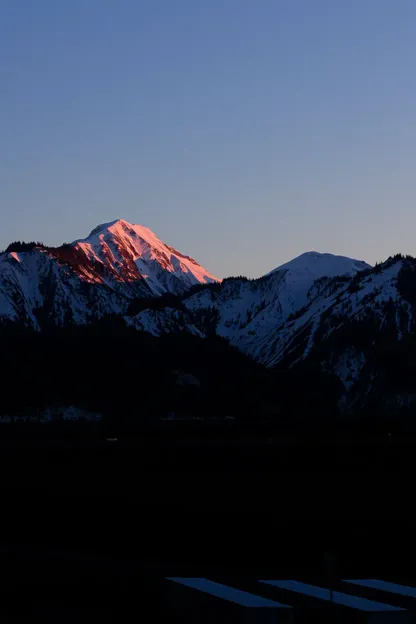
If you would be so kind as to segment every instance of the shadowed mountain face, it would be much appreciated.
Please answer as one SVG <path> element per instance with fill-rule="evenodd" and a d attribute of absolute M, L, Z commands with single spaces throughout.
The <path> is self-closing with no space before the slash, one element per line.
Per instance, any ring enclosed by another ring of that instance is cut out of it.
<path fill-rule="evenodd" d="M 364 405 L 372 404 L 377 412 L 416 409 L 416 387 L 414 383 L 416 368 L 414 337 L 416 324 L 416 261 L 398 255 L 373 268 L 360 262 L 332 256 L 314 253 L 304 255 L 258 280 L 225 279 L 222 283 L 201 288 L 182 299 L 183 309 L 144 310 L 129 318 L 129 322 L 156 335 L 172 330 L 175 320 L 177 329 L 188 325 L 188 331 L 203 332 L 201 321 L 202 311 L 215 327 L 215 332 L 268 368 L 321 371 L 334 375 L 342 382 L 343 394 L 339 406 L 344 412 L 360 411 Z"/>

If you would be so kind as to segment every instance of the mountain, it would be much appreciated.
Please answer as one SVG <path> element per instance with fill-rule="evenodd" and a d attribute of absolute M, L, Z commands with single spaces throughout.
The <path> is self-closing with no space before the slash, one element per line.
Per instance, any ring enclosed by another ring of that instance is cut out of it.
<path fill-rule="evenodd" d="M 110 223 L 101 225 L 95 228 L 86 239 L 75 241 L 72 246 L 76 252 L 84 254 L 87 260 L 89 272 L 84 275 L 89 280 L 105 284 L 114 290 L 129 296 L 140 294 L 160 295 L 169 292 L 179 294 L 194 285 L 220 281 L 192 258 L 183 254 L 163 242 L 149 229 L 143 226 L 132 225 L 121 219 Z M 105 267 L 104 274 L 101 267 Z"/>
<path fill-rule="evenodd" d="M 262 278 L 255 280 L 224 280 L 222 287 L 218 289 L 206 289 L 186 299 L 186 307 L 190 309 L 213 307 L 218 310 L 220 317 L 216 331 L 222 336 L 240 341 L 254 333 L 268 335 L 271 329 L 284 322 L 309 302 L 312 294 L 310 290 L 316 280 L 324 276 L 329 277 L 340 275 L 353 276 L 359 271 L 371 268 L 366 263 L 339 256 L 310 252 L 302 255 L 276 269 Z"/>
<path fill-rule="evenodd" d="M 257 279 L 238 277 L 218 280 L 194 260 L 162 242 L 149 229 L 120 220 L 96 227 L 87 238 L 55 248 L 39 244 L 13 243 L 0 257 L 0 322 L 14 321 L 36 330 L 59 326 L 84 325 L 100 319 L 111 319 L 99 331 L 106 331 L 113 324 L 122 323 L 129 331 L 140 330 L 141 335 L 154 337 L 178 335 L 178 346 L 185 335 L 197 340 L 206 338 L 223 340 L 271 371 L 308 371 L 303 380 L 322 374 L 337 379 L 341 390 L 339 409 L 349 413 L 370 409 L 394 412 L 416 408 L 416 259 L 397 255 L 373 267 L 362 261 L 325 253 L 307 252 Z"/>
<path fill-rule="evenodd" d="M 348 281 L 338 278 L 321 280 L 314 285 L 314 299 L 304 312 L 280 333 L 281 344 L 274 357 L 293 367 L 306 364 L 335 375 L 342 381 L 344 391 L 340 407 L 346 411 L 357 411 L 372 403 L 379 415 L 387 409 L 391 412 L 410 407 L 416 407 L 416 386 L 414 382 L 416 370 L 416 345 L 414 339 L 416 327 L 416 260 L 398 255 L 380 265 L 358 274 Z"/>
<path fill-rule="evenodd" d="M 94 229 L 88 237 L 56 248 L 39 245 L 13 244 L 0 257 L 0 319 L 18 321 L 38 329 L 50 324 L 84 323 L 107 314 L 122 314 L 127 310 L 130 300 L 135 297 L 152 297 L 167 293 L 181 294 L 194 285 L 219 281 L 194 260 L 162 242 L 151 230 L 142 226 L 132 225 L 122 220 L 117 220 Z"/>
<path fill-rule="evenodd" d="M 294 275 L 308 275 L 315 279 L 325 276 L 347 274 L 352 275 L 359 271 L 370 268 L 370 265 L 363 261 L 352 259 L 348 257 L 326 253 L 320 253 L 315 251 L 312 251 L 301 254 L 290 261 L 278 267 L 266 275 L 268 275 L 283 270 L 289 271 Z"/>
<path fill-rule="evenodd" d="M 218 315 L 217 334 L 227 338 L 233 344 L 263 363 L 271 366 L 281 360 L 278 339 L 283 326 L 310 305 L 316 295 L 313 287 L 317 280 L 327 277 L 331 278 L 341 274 L 346 279 L 351 278 L 359 272 L 370 269 L 367 263 L 339 256 L 310 252 L 298 257 L 261 278 L 254 280 L 236 279 L 226 280 L 215 288 L 207 288 L 185 299 L 184 303 L 187 309 L 194 311 L 205 308 L 214 309 Z"/>
<path fill-rule="evenodd" d="M 398 255 L 373 268 L 362 262 L 314 252 L 300 256 L 258 280 L 226 279 L 220 284 L 209 285 L 183 297 L 181 302 L 186 312 L 174 311 L 178 328 L 186 323 L 193 332 L 202 332 L 201 315 L 205 315 L 204 323 L 215 324 L 215 332 L 268 368 L 317 371 L 335 376 L 341 382 L 342 392 L 339 407 L 344 412 L 356 412 L 371 407 L 378 412 L 416 409 L 416 277 L 416 260 Z M 164 324 L 158 310 L 159 331 L 172 331 L 172 315 L 169 326 Z M 145 327 L 150 311 L 141 311 L 140 321 Z"/>

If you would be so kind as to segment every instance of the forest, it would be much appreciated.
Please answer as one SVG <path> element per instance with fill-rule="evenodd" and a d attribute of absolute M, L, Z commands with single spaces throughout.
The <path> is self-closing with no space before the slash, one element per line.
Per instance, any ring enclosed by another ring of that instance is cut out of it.
<path fill-rule="evenodd" d="M 105 426 L 110 423 L 119 431 L 142 431 L 152 427 L 173 412 L 179 417 L 257 423 L 266 421 L 296 428 L 309 423 L 315 426 L 337 419 L 336 404 L 341 390 L 336 380 L 313 370 L 269 370 L 242 353 L 217 336 L 203 339 L 186 333 L 173 334 L 158 338 L 128 327 L 121 317 L 111 316 L 88 325 L 59 328 L 36 332 L 14 323 L 4 324 L 0 329 L 1 350 L 0 371 L 1 394 L 0 415 L 30 415 L 54 406 L 74 406 L 102 414 Z M 194 377 L 199 383 L 195 386 L 182 386 L 177 383 L 177 371 Z"/>

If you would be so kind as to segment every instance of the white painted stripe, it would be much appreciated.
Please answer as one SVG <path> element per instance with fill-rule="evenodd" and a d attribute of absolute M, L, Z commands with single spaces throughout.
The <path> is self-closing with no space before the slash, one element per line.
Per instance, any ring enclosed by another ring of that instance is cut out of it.
<path fill-rule="evenodd" d="M 245 591 L 234 588 L 203 578 L 168 577 L 169 580 L 214 596 L 246 607 L 269 608 L 293 608 L 288 605 L 282 604 L 250 593 Z"/>
<path fill-rule="evenodd" d="M 344 582 L 361 586 L 366 587 L 372 589 L 380 590 L 392 593 L 399 595 L 412 597 L 416 597 L 416 588 L 414 587 L 400 585 L 393 583 L 380 580 L 372 579 L 364 579 L 362 580 L 345 580 Z"/>
<path fill-rule="evenodd" d="M 404 609 L 390 605 L 381 603 L 363 598 L 346 594 L 335 591 L 333 593 L 333 602 L 336 604 L 370 612 L 391 611 Z M 330 601 L 330 590 L 325 588 L 315 586 L 296 581 L 288 580 L 263 580 L 259 582 L 271 585 L 283 589 L 288 590 L 308 596 L 328 601 Z"/>

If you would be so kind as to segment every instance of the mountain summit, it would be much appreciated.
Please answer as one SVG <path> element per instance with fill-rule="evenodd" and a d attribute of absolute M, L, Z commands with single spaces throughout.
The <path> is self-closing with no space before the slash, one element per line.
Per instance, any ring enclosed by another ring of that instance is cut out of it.
<path fill-rule="evenodd" d="M 72 246 L 83 253 L 90 263 L 106 269 L 105 274 L 94 275 L 92 279 L 106 284 L 116 290 L 120 290 L 120 284 L 123 284 L 123 292 L 136 285 L 144 279 L 150 295 L 159 295 L 168 292 L 179 294 L 194 285 L 220 281 L 190 257 L 181 253 L 172 247 L 162 242 L 149 228 L 139 225 L 134 225 L 122 220 L 117 220 L 109 223 L 100 225 L 93 229 L 88 238 L 75 241 Z"/>
<path fill-rule="evenodd" d="M 194 260 L 161 241 L 150 229 L 120 219 L 94 228 L 88 237 L 55 248 L 42 245 L 14 243 L 8 252 L 0 254 L 0 321 L 18 321 L 38 329 L 48 324 L 57 325 L 72 323 L 83 323 L 110 313 L 125 314 L 131 300 L 138 297 L 152 297 L 169 293 L 180 295 L 196 284 L 207 284 L 220 281 Z"/>
<path fill-rule="evenodd" d="M 314 251 L 301 254 L 290 261 L 274 269 L 271 273 L 284 270 L 291 272 L 292 276 L 297 275 L 317 279 L 321 277 L 332 277 L 338 275 L 347 275 L 352 276 L 359 271 L 369 269 L 370 265 L 363 261 L 357 260 L 347 257 L 326 253 L 321 253 Z"/>

